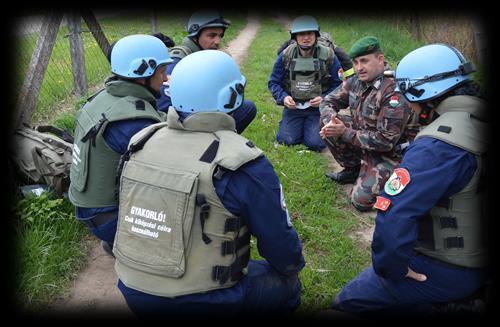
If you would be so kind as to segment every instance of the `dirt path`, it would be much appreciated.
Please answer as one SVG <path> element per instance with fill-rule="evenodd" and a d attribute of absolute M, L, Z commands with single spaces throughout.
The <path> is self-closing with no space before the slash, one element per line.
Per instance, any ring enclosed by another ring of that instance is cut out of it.
<path fill-rule="evenodd" d="M 239 33 L 238 37 L 232 40 L 223 50 L 230 54 L 235 61 L 240 65 L 246 56 L 247 55 L 247 51 L 252 41 L 255 37 L 257 32 L 260 27 L 260 21 L 259 16 L 255 13 L 250 13 L 247 18 L 247 24 L 245 28 Z"/>
<path fill-rule="evenodd" d="M 113 314 L 122 315 L 133 317 L 132 313 L 128 308 L 122 295 L 116 286 L 117 278 L 114 268 L 114 258 L 106 254 L 101 247 L 99 241 L 93 237 L 87 242 L 89 242 L 90 249 L 86 266 L 79 274 L 72 286 L 65 295 L 55 300 L 49 307 L 48 311 L 56 313 L 70 313 L 74 311 L 80 314 L 84 313 L 95 314 Z M 256 34 L 260 26 L 260 21 L 257 15 L 250 13 L 247 19 L 247 25 L 234 40 L 232 40 L 224 50 L 232 56 L 239 65 L 245 57 L 247 50 Z"/>

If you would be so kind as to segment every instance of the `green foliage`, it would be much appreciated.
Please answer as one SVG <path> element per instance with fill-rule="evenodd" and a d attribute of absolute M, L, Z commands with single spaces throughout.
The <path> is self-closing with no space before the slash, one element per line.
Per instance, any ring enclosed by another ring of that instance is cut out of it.
<path fill-rule="evenodd" d="M 15 209 L 17 218 L 15 222 L 16 243 L 15 248 L 17 262 L 16 273 L 17 278 L 15 288 L 19 304 L 31 309 L 42 309 L 48 302 L 67 288 L 70 280 L 84 261 L 84 252 L 81 241 L 87 233 L 85 226 L 76 220 L 73 213 L 74 209 L 72 205 L 68 200 L 54 198 L 49 192 L 43 192 L 39 197 L 33 196 L 16 199 Z"/>
<path fill-rule="evenodd" d="M 336 44 L 341 47 L 347 52 L 356 41 L 365 36 L 374 36 L 378 38 L 383 52 L 387 61 L 393 69 L 396 69 L 397 65 L 404 55 L 418 47 L 424 45 L 424 43 L 415 41 L 411 37 L 410 33 L 405 30 L 396 30 L 394 26 L 390 21 L 391 17 L 382 15 L 375 18 L 371 18 L 350 13 L 333 15 L 330 13 L 319 13 L 317 17 L 322 30 L 330 32 Z"/>
<path fill-rule="evenodd" d="M 76 124 L 75 112 L 64 112 L 56 117 L 56 119 L 51 123 L 55 126 L 61 129 L 66 130 L 72 135 L 74 135 Z"/>

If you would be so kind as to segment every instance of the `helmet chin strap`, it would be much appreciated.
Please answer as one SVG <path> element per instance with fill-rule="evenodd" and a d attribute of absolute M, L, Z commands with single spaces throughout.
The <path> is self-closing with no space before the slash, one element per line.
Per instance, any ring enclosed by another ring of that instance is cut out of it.
<path fill-rule="evenodd" d="M 161 96 L 160 92 L 155 90 L 151 87 L 151 78 L 147 78 L 145 79 L 145 83 L 144 85 L 148 91 L 150 91 L 156 99 L 159 99 Z"/>
<path fill-rule="evenodd" d="M 308 51 L 312 49 L 314 47 L 312 46 L 307 46 L 299 45 L 300 49 L 305 50 L 303 51 Z"/>
<path fill-rule="evenodd" d="M 427 125 L 431 123 L 434 114 L 433 113 L 434 105 L 430 102 L 422 102 L 420 103 L 421 111 L 419 114 L 419 123 L 422 125 Z"/>

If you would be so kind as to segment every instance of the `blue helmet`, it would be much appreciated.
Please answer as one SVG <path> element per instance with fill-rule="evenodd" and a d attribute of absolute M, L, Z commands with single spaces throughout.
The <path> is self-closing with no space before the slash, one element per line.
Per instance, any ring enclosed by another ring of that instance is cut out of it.
<path fill-rule="evenodd" d="M 149 35 L 137 34 L 124 37 L 116 42 L 113 47 L 110 56 L 112 73 L 122 77 L 131 79 L 144 78 L 152 76 L 159 65 L 170 63 L 173 61 L 170 57 L 168 49 L 162 41 L 156 37 Z"/>
<path fill-rule="evenodd" d="M 310 16 L 299 16 L 293 20 L 290 31 L 291 37 L 294 38 L 296 33 L 310 31 L 314 31 L 318 37 L 320 34 L 320 28 L 317 21 L 314 17 Z"/>
<path fill-rule="evenodd" d="M 396 91 L 403 93 L 406 98 L 411 102 L 422 102 L 430 100 L 440 96 L 449 90 L 471 79 L 471 73 L 475 71 L 474 65 L 470 62 L 467 62 L 462 54 L 455 48 L 445 44 L 431 44 L 416 49 L 407 54 L 400 62 L 395 73 L 397 87 Z"/>
<path fill-rule="evenodd" d="M 216 111 L 228 113 L 236 109 L 242 105 L 244 96 L 244 88 L 246 83 L 246 79 L 240 72 L 239 68 L 234 60 L 227 54 L 218 50 L 206 50 L 193 53 L 187 56 L 176 65 L 171 74 L 170 87 L 170 93 L 173 107 L 178 111 L 191 113 Z"/>
<path fill-rule="evenodd" d="M 187 24 L 188 37 L 196 37 L 200 31 L 204 28 L 211 27 L 221 27 L 225 29 L 230 25 L 229 21 L 225 20 L 219 12 L 215 10 L 200 10 L 192 14 Z"/>

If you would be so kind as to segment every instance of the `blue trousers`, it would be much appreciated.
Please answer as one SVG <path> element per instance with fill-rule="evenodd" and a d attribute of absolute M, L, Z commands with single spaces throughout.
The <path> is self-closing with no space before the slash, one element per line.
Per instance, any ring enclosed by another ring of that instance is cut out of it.
<path fill-rule="evenodd" d="M 465 298 L 481 287 L 487 279 L 487 269 L 454 268 L 440 264 L 422 255 L 418 255 L 411 260 L 410 268 L 418 273 L 422 273 L 427 276 L 426 282 L 419 282 L 407 277 L 401 280 L 392 280 L 380 277 L 375 272 L 372 267 L 367 268 L 345 286 L 336 297 L 333 302 L 332 309 L 351 313 L 363 316 L 386 314 L 430 314 L 434 304 L 451 302 Z"/>
<path fill-rule="evenodd" d="M 118 218 L 115 219 L 110 221 L 106 223 L 95 228 L 91 228 L 91 232 L 98 238 L 112 244 L 114 243 L 115 234 L 116 234 Z"/>
<path fill-rule="evenodd" d="M 319 134 L 320 113 L 318 108 L 311 107 L 307 109 L 299 110 L 292 110 L 285 107 L 282 114 L 282 118 L 279 124 L 279 128 L 276 137 L 278 143 L 287 145 L 304 144 L 311 150 L 316 151 L 320 151 L 326 147 Z"/>
<path fill-rule="evenodd" d="M 139 317 L 147 317 L 163 315 L 174 316 L 184 316 L 188 317 L 208 315 L 225 316 L 239 314 L 286 314 L 291 313 L 300 305 L 301 284 L 297 276 L 285 276 L 280 274 L 265 261 L 258 261 L 250 260 L 248 267 L 248 274 L 232 287 L 213 291 L 170 298 L 147 294 L 125 286 L 121 280 L 118 281 L 118 288 L 122 293 L 130 309 Z"/>

